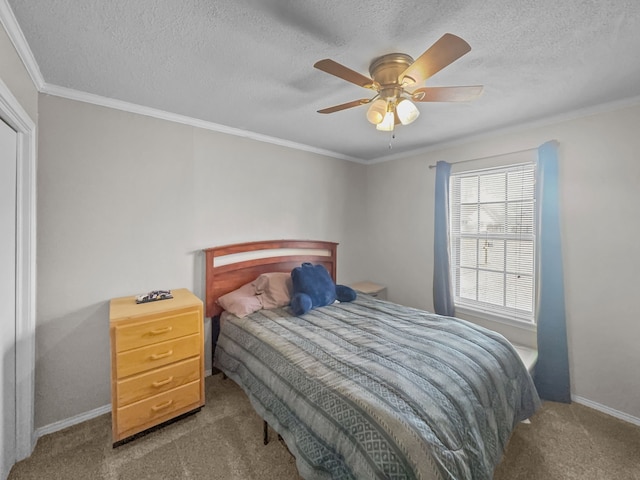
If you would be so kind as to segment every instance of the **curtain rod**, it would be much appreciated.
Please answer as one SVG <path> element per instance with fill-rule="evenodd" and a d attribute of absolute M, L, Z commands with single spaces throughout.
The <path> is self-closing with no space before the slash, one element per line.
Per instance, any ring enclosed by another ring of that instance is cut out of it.
<path fill-rule="evenodd" d="M 503 156 L 516 154 L 523 153 L 536 150 L 539 148 L 535 147 L 516 151 L 481 157 L 453 162 L 448 162 L 452 165 L 482 160 L 500 157 Z M 429 169 L 437 168 L 435 164 L 433 164 L 428 166 Z"/>

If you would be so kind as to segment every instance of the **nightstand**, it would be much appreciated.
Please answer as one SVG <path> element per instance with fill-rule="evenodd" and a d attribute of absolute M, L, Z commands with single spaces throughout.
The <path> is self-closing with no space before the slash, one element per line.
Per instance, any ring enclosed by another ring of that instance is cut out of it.
<path fill-rule="evenodd" d="M 204 404 L 204 357 L 203 302 L 186 288 L 171 291 L 174 298 L 146 303 L 136 304 L 134 296 L 111 299 L 110 307 L 112 418 L 112 430 L 114 447 L 126 441 L 134 435 L 199 410 Z"/>
<path fill-rule="evenodd" d="M 383 300 L 387 300 L 387 289 L 385 286 L 370 282 L 366 281 L 362 281 L 350 285 L 353 289 L 357 291 L 371 296 Z"/>

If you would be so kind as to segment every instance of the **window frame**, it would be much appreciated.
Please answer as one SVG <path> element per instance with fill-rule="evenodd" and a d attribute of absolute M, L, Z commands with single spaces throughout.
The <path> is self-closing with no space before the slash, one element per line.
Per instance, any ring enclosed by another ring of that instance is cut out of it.
<path fill-rule="evenodd" d="M 515 162 L 481 168 L 462 170 L 451 174 L 449 184 L 449 209 L 450 215 L 449 228 L 450 270 L 452 285 L 452 293 L 455 309 L 461 313 L 488 320 L 496 321 L 530 329 L 536 329 L 536 300 L 538 284 L 537 251 L 537 234 L 536 165 L 534 161 Z M 509 205 L 521 202 L 531 202 L 532 228 L 530 233 L 491 233 L 478 231 L 473 233 L 463 232 L 459 225 L 454 225 L 455 207 L 454 182 L 463 177 L 477 177 L 513 171 L 520 171 L 524 169 L 529 170 L 533 176 L 533 182 L 527 187 L 531 189 L 531 199 L 509 200 L 507 192 L 501 201 L 480 201 L 480 186 L 476 203 L 459 201 L 457 218 L 461 218 L 462 205 L 477 205 L 479 213 L 482 205 L 497 204 L 504 204 L 505 226 L 507 222 Z M 508 287 L 506 277 L 510 274 L 522 275 L 522 272 L 512 272 L 508 270 L 506 241 L 531 242 L 532 256 L 531 274 L 524 274 L 531 279 L 531 312 L 516 308 L 506 306 Z M 479 287 L 478 276 L 480 271 L 491 271 L 501 273 L 503 277 L 503 295 L 502 306 L 479 300 L 471 300 L 461 297 L 458 272 L 465 268 L 476 271 L 476 293 Z M 505 242 L 502 270 L 479 268 L 477 258 L 481 247 L 477 243 L 475 267 L 462 267 L 460 249 L 456 249 L 456 242 L 464 238 L 479 241 L 496 240 Z"/>

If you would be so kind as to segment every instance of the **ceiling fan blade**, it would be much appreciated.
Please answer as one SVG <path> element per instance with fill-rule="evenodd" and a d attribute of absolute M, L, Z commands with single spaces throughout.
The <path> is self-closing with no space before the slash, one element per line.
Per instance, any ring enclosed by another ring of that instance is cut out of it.
<path fill-rule="evenodd" d="M 362 87 L 367 88 L 373 88 L 373 80 L 330 59 L 324 59 L 315 63 L 314 67 L 325 72 Z"/>
<path fill-rule="evenodd" d="M 464 86 L 442 87 L 425 87 L 417 89 L 411 93 L 411 99 L 416 102 L 461 102 L 474 100 L 480 96 L 483 90 L 483 86 L 479 85 L 477 86 Z"/>
<path fill-rule="evenodd" d="M 446 33 L 408 67 L 399 77 L 400 83 L 406 82 L 411 85 L 416 84 L 420 84 L 471 50 L 471 48 L 466 41 L 450 33 Z"/>
<path fill-rule="evenodd" d="M 327 108 L 316 111 L 319 113 L 328 114 L 347 109 L 366 104 L 371 102 L 371 99 L 361 99 L 357 100 Z"/>

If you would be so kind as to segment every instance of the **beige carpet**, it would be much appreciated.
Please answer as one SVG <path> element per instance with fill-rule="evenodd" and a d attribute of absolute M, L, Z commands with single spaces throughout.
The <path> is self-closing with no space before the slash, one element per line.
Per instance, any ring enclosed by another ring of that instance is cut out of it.
<path fill-rule="evenodd" d="M 13 466 L 9 480 L 38 479 L 84 480 L 201 479 L 249 480 L 299 479 L 294 460 L 274 433 L 268 446 L 262 445 L 262 421 L 254 412 L 245 395 L 232 380 L 222 380 L 221 375 L 215 375 L 206 379 L 206 406 L 201 412 L 115 449 L 111 447 L 110 415 L 106 415 L 40 438 L 32 457 Z M 640 428 L 577 404 L 567 405 L 546 403 L 533 419 L 532 425 L 520 424 L 512 436 L 504 458 L 495 475 L 496 480 L 544 480 L 565 479 L 598 480 L 640 480 Z"/>

